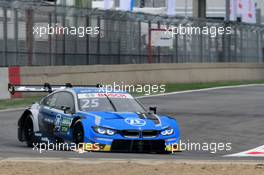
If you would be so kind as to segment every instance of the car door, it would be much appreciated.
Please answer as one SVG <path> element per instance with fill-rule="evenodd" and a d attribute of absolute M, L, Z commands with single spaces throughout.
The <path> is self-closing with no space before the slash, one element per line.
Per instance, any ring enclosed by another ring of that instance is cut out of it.
<path fill-rule="evenodd" d="M 73 117 L 72 113 L 73 115 L 75 112 L 75 108 L 73 95 L 69 92 L 65 91 L 61 91 L 51 95 L 45 99 L 43 101 L 39 114 L 39 123 L 40 131 L 43 133 L 50 135 L 50 136 L 63 138 L 70 134 L 69 133 L 69 128 L 71 124 Z M 70 108 L 65 112 L 62 107 L 66 107 L 66 106 Z"/>
<path fill-rule="evenodd" d="M 54 128 L 53 132 L 54 136 L 61 138 L 66 139 L 70 137 L 70 126 L 72 122 L 75 112 L 75 107 L 74 98 L 71 92 L 65 91 L 61 92 L 59 92 L 56 100 L 54 113 L 53 112 L 54 122 Z"/>
<path fill-rule="evenodd" d="M 57 98 L 58 100 L 59 93 L 56 93 L 52 94 L 43 99 L 40 105 L 39 113 L 38 117 L 39 129 L 41 133 L 48 136 L 52 136 L 54 132 L 53 133 L 54 128 L 55 116 L 55 107 Z"/>

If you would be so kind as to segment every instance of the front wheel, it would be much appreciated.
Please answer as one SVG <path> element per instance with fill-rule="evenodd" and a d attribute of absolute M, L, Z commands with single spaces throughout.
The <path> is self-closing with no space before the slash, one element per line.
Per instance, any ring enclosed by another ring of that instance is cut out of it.
<path fill-rule="evenodd" d="M 73 134 L 73 140 L 75 144 L 79 145 L 79 144 L 84 142 L 84 130 L 81 122 L 79 121 L 74 125 Z"/>
<path fill-rule="evenodd" d="M 29 147 L 33 147 L 34 139 L 34 135 L 33 124 L 32 120 L 30 116 L 27 116 L 25 120 L 23 128 L 23 132 L 27 146 Z"/>

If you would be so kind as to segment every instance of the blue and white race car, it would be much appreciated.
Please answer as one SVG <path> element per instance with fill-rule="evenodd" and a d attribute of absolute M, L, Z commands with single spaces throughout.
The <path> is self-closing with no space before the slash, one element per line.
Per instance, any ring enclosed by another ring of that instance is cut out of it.
<path fill-rule="evenodd" d="M 178 145 L 180 138 L 180 133 L 178 124 L 175 119 L 165 116 L 160 116 L 156 114 L 156 108 L 152 107 L 149 112 L 134 98 L 129 93 L 114 90 L 110 91 L 99 86 L 88 86 L 84 87 L 78 86 L 73 87 L 70 83 L 63 86 L 52 86 L 46 83 L 44 86 L 36 85 L 13 85 L 9 84 L 9 90 L 11 93 L 20 92 L 50 92 L 38 103 L 33 104 L 30 108 L 26 109 L 20 118 L 18 124 L 18 140 L 22 142 L 26 142 L 28 146 L 33 146 L 35 142 L 73 143 L 78 144 L 82 143 L 89 144 L 95 144 L 96 151 L 129 152 L 143 152 L 164 153 L 169 152 L 173 149 L 172 146 Z"/>

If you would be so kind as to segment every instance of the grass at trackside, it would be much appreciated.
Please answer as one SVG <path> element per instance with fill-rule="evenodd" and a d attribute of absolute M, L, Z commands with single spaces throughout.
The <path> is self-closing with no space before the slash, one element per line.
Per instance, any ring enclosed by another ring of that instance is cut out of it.
<path fill-rule="evenodd" d="M 244 81 L 220 82 L 200 83 L 185 83 L 171 84 L 167 84 L 166 87 L 166 93 L 171 92 L 183 91 L 188 90 L 202 89 L 215 87 L 230 86 L 238 85 L 257 84 L 264 84 L 264 80 L 259 80 L 261 81 Z M 40 100 L 42 98 L 38 96 L 39 97 L 32 97 L 15 99 L 5 100 L 0 100 L 0 110 L 5 109 L 23 107 L 28 106 L 32 104 L 32 103 Z M 135 96 L 139 96 L 144 94 L 132 94 Z"/>
<path fill-rule="evenodd" d="M 42 98 L 40 97 L 29 97 L 27 98 L 22 98 L 12 99 L 4 100 L 0 100 L 0 110 L 4 109 L 15 108 L 28 106 L 35 102 L 39 101 Z"/>

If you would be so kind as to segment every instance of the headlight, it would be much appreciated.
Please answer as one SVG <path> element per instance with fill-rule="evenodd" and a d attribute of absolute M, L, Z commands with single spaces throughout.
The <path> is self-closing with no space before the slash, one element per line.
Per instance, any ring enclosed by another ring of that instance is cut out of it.
<path fill-rule="evenodd" d="M 103 128 L 97 127 L 96 130 L 99 134 L 106 134 L 106 130 Z"/>
<path fill-rule="evenodd" d="M 93 130 L 97 133 L 105 135 L 113 135 L 117 132 L 114 130 L 110 129 L 97 126 L 92 128 L 94 129 Z"/>
<path fill-rule="evenodd" d="M 110 129 L 107 129 L 106 131 L 107 135 L 114 135 L 115 133 L 115 131 Z"/>
<path fill-rule="evenodd" d="M 175 132 L 174 131 L 172 128 L 168 128 L 162 131 L 161 130 L 161 134 L 164 136 L 171 135 Z"/>

